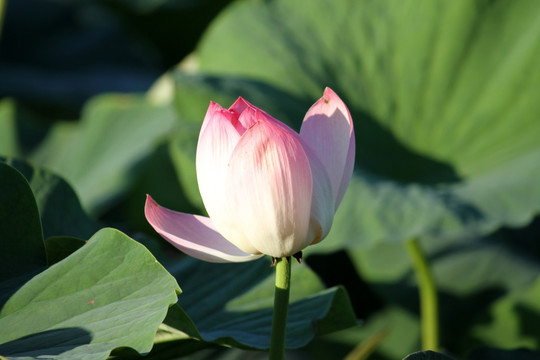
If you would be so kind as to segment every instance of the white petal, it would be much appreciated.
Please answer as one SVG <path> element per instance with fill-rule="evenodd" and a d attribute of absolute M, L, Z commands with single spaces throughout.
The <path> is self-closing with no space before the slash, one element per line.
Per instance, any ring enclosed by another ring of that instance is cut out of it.
<path fill-rule="evenodd" d="M 249 115 L 259 119 L 243 135 L 231 156 L 226 183 L 229 208 L 229 220 L 224 227 L 218 227 L 223 235 L 241 249 L 247 251 L 253 247 L 262 253 L 276 257 L 290 256 L 307 246 L 311 241 L 307 235 L 309 227 L 313 182 L 308 158 L 296 135 L 266 119 L 265 114 L 249 108 L 242 113 L 252 111 L 256 113 Z"/>
<path fill-rule="evenodd" d="M 332 225 L 335 212 L 335 201 L 331 181 L 324 167 L 313 149 L 301 139 L 301 142 L 308 157 L 313 179 L 313 189 L 311 209 L 310 229 L 308 237 L 312 240 L 310 244 L 316 244 L 325 238 L 328 234 Z"/>
<path fill-rule="evenodd" d="M 235 125 L 239 125 L 238 120 L 234 114 L 215 103 L 211 103 L 204 121 L 199 138 L 196 156 L 196 162 L 197 178 L 200 192 L 206 209 L 210 217 L 215 221 L 219 216 L 214 219 L 214 215 L 222 211 L 226 207 L 225 198 L 225 179 L 229 158 L 241 135 L 237 130 Z"/>

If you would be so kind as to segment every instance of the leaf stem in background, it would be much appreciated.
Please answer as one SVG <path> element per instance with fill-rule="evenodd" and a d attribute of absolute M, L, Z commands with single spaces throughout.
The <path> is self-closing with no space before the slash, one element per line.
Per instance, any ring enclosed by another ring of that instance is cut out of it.
<path fill-rule="evenodd" d="M 438 300 L 435 282 L 428 263 L 417 239 L 413 238 L 406 241 L 405 245 L 410 258 L 412 262 L 418 283 L 419 288 L 421 327 L 422 350 L 429 350 L 438 351 L 439 347 L 439 332 L 438 309 Z"/>
<path fill-rule="evenodd" d="M 290 290 L 291 268 L 291 262 L 290 258 L 279 258 L 276 263 L 276 275 L 275 286 L 274 307 L 269 355 L 269 360 L 284 360 L 285 347 L 286 329 Z"/>

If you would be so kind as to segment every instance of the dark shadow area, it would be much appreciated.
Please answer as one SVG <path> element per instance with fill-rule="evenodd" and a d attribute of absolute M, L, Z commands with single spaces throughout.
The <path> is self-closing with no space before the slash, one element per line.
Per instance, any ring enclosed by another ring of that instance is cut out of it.
<path fill-rule="evenodd" d="M 208 357 L 201 357 L 201 359 L 208 359 L 217 358 L 231 351 L 231 349 L 214 344 L 194 339 L 186 339 L 184 340 L 168 341 L 154 344 L 151 351 L 146 355 L 141 355 L 131 348 L 122 347 L 114 349 L 111 353 L 111 358 L 118 358 L 124 360 L 138 359 L 142 360 L 148 357 L 152 358 L 167 359 L 173 359 L 182 358 L 196 352 L 200 355 L 202 350 L 210 354 Z"/>
<path fill-rule="evenodd" d="M 211 21 L 232 1 L 228 0 L 213 0 L 153 2 L 139 2 L 138 6 L 130 2 L 120 1 L 100 0 L 99 2 L 104 5 L 122 21 L 128 30 L 160 53 L 160 63 L 166 68 L 176 65 L 178 61 L 194 50 L 202 35 Z"/>
<path fill-rule="evenodd" d="M 466 225 L 470 224 L 474 226 L 484 220 L 485 220 L 485 215 L 476 207 L 472 205 L 465 200 L 456 195 L 454 192 L 445 190 L 440 191 L 436 191 L 437 198 L 439 198 L 446 208 L 450 209 L 453 214 L 458 218 L 462 224 Z"/>
<path fill-rule="evenodd" d="M 23 175 L 12 166 L 10 160 L 0 157 L 0 265 L 0 303 L 4 302 L 19 288 L 33 276 L 44 269 L 47 265 L 41 225 L 39 215 L 34 196 Z"/>
<path fill-rule="evenodd" d="M 86 244 L 86 241 L 78 238 L 67 236 L 60 236 L 56 237 L 50 237 L 45 240 L 45 245 L 47 256 L 47 260 L 49 267 L 63 260 L 81 248 Z"/>
<path fill-rule="evenodd" d="M 527 349 L 515 349 L 511 350 L 490 348 L 482 348 L 471 352 L 467 357 L 466 360 L 536 360 L 540 359 L 540 351 L 534 351 Z"/>
<path fill-rule="evenodd" d="M 97 222 L 90 218 L 83 210 L 76 193 L 65 180 L 58 176 L 47 172 L 45 170 L 31 166 L 28 162 L 14 159 L 9 159 L 9 164 L 21 173 L 31 185 L 34 193 L 39 193 L 39 197 L 36 199 L 39 210 L 44 239 L 54 236 L 72 236 L 87 240 L 89 238 L 103 226 Z M 33 181 L 36 177 L 39 181 Z M 3 158 L 0 155 L 0 162 Z"/>
<path fill-rule="evenodd" d="M 532 339 L 536 339 L 536 348 L 540 348 L 540 313 L 537 311 L 523 304 L 518 304 L 515 306 L 515 310 L 519 318 L 520 328 L 523 335 Z"/>
<path fill-rule="evenodd" d="M 162 72 L 158 64 L 140 48 L 136 41 L 121 27 L 119 22 L 103 7 L 96 5 L 67 3 L 38 0 L 8 1 L 5 11 L 4 24 L 0 49 L 0 97 L 9 96 L 15 97 L 40 110 L 48 110 L 52 115 L 64 118 L 77 118 L 80 108 L 87 99 L 96 94 L 109 91 L 145 91 Z"/>
<path fill-rule="evenodd" d="M 145 246 L 150 242 L 150 248 L 156 258 L 182 285 L 182 294 L 179 298 L 178 303 L 198 327 L 207 322 L 209 314 L 221 312 L 231 300 L 243 295 L 274 274 L 274 269 L 270 267 L 271 260 L 267 257 L 253 261 L 241 263 L 210 263 L 188 257 L 164 241 L 148 239 Z M 201 276 L 205 279 L 201 286 Z"/>
<path fill-rule="evenodd" d="M 520 228 L 511 228 L 505 227 L 498 231 L 507 239 L 509 249 L 519 248 L 524 252 L 538 260 L 540 260 L 540 216 L 536 216 L 527 226 Z"/>
<path fill-rule="evenodd" d="M 305 359 L 314 360 L 341 359 L 346 359 L 348 354 L 350 354 L 353 349 L 350 344 L 335 341 L 323 336 L 324 337 L 319 337 L 304 348 L 297 350 L 301 353 L 305 353 Z M 394 358 L 387 357 L 376 351 L 368 356 L 368 360 L 397 360 Z"/>
<path fill-rule="evenodd" d="M 470 293 L 465 296 L 458 296 L 445 292 L 439 291 L 439 298 L 440 328 L 441 342 L 445 348 L 452 349 L 452 352 L 462 355 L 472 348 L 483 345 L 483 344 L 471 336 L 471 329 L 481 324 L 488 324 L 494 320 L 490 312 L 492 304 L 500 298 L 508 294 L 506 289 L 499 287 L 490 287 Z"/>
<path fill-rule="evenodd" d="M 47 269 L 43 264 L 42 268 L 37 266 L 31 271 L 6 278 L 0 280 L 0 310 L 2 310 L 4 304 L 8 301 L 10 297 L 14 295 L 18 290 L 35 276 Z"/>
<path fill-rule="evenodd" d="M 30 104 L 26 104 L 22 101 L 14 101 L 14 119 L 16 126 L 16 142 L 21 153 L 21 155 L 25 155 L 29 154 L 39 146 L 49 133 L 53 125 L 53 119 L 45 114 L 51 113 L 48 108 L 40 105 L 35 107 Z"/>
<path fill-rule="evenodd" d="M 494 321 L 492 310 L 494 304 L 507 296 L 530 286 L 538 276 L 538 267 L 535 255 L 529 251 L 530 241 L 514 241 L 506 236 L 508 229 L 488 237 L 475 240 L 467 239 L 440 244 L 427 241 L 423 243 L 429 262 L 434 268 L 435 279 L 438 283 L 438 287 L 441 344 L 456 355 L 463 356 L 472 349 L 486 345 L 481 339 L 475 337 L 472 329 L 481 325 L 489 326 Z M 383 283 L 370 283 L 369 288 L 381 301 L 383 305 L 388 304 L 397 305 L 419 317 L 419 308 L 418 289 L 412 282 L 416 275 L 410 269 L 394 281 Z M 521 305 L 515 305 L 515 317 L 519 324 L 519 333 L 528 338 L 535 338 L 540 330 L 540 315 L 536 309 Z M 380 257 L 380 261 L 391 261 L 392 258 Z M 465 272 L 461 267 L 469 269 L 469 273 Z M 529 240 L 534 241 L 534 236 Z M 528 234 L 534 234 L 534 230 Z"/>
<path fill-rule="evenodd" d="M 372 291 L 367 283 L 359 276 L 357 272 L 345 251 L 340 251 L 327 255 L 312 255 L 306 258 L 306 262 L 318 275 L 327 287 L 331 287 L 341 285 L 346 289 L 354 309 L 356 316 L 361 319 L 364 319 L 382 308 L 383 304 L 379 297 Z"/>
<path fill-rule="evenodd" d="M 502 287 L 489 287 L 461 296 L 443 291 L 438 291 L 439 301 L 439 316 L 441 343 L 443 347 L 457 354 L 462 355 L 467 351 L 482 344 L 470 336 L 470 329 L 480 324 L 486 324 L 491 322 L 490 305 L 508 292 Z M 418 289 L 414 286 L 408 285 L 405 280 L 387 284 L 372 284 L 373 290 L 391 303 L 399 305 L 420 318 L 420 307 L 418 295 Z"/>
<path fill-rule="evenodd" d="M 258 107 L 277 119 L 288 124 L 294 129 L 298 131 L 306 112 L 313 103 L 313 99 L 294 97 L 289 93 L 263 82 L 234 76 L 215 76 L 189 75 L 178 72 L 175 75 L 176 91 L 176 104 L 181 117 L 201 124 L 210 100 L 214 101 L 227 108 L 240 96 L 249 102 Z M 204 103 L 197 102 L 202 98 Z M 196 112 L 192 109 L 197 106 Z"/>
<path fill-rule="evenodd" d="M 460 178 L 451 165 L 432 159 L 409 148 L 403 144 L 388 130 L 367 113 L 351 108 L 351 115 L 354 119 L 356 142 L 356 165 L 376 174 L 400 182 L 412 182 L 426 184 L 449 183 L 459 182 Z"/>
<path fill-rule="evenodd" d="M 81 107 L 90 96 L 105 92 L 137 92 L 146 91 L 158 77 L 192 52 L 209 23 L 231 0 L 136 2 L 117 1 L 63 2 L 40 0 L 7 1 L 5 12 L 0 51 L 0 97 L 12 96 L 55 117 L 64 118 L 78 118 Z"/>
<path fill-rule="evenodd" d="M 421 351 L 415 352 L 407 356 L 402 360 L 456 360 L 452 357 L 450 357 L 442 353 L 437 352 L 429 350 L 425 351 Z"/>
<path fill-rule="evenodd" d="M 0 354 L 4 356 L 23 357 L 54 356 L 58 355 L 75 348 L 79 346 L 90 344 L 92 337 L 89 332 L 81 328 L 62 328 L 60 329 L 50 330 L 37 333 L 20 338 L 0 345 Z M 9 329 L 2 329 L 2 331 L 9 331 Z"/>

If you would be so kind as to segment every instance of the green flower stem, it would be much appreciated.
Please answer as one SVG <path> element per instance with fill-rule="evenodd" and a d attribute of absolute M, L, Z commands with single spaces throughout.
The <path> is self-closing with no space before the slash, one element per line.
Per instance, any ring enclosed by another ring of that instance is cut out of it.
<path fill-rule="evenodd" d="M 428 263 L 417 239 L 414 238 L 407 241 L 405 245 L 410 258 L 418 281 L 420 303 L 422 350 L 429 350 L 438 351 L 439 347 L 438 300 L 435 282 Z"/>
<path fill-rule="evenodd" d="M 275 268 L 276 268 L 275 292 L 274 301 L 274 308 L 272 324 L 271 339 L 269 355 L 269 360 L 284 360 L 286 331 L 287 317 L 289 301 L 291 270 L 291 262 L 290 258 L 281 258 L 277 260 Z"/>

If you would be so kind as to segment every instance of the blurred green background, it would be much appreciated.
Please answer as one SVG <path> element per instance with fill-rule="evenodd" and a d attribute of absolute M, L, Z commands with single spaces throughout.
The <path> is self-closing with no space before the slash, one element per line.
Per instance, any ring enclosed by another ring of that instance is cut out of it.
<path fill-rule="evenodd" d="M 201 333 L 197 337 L 212 343 L 215 329 L 204 333 L 205 313 L 189 293 L 190 282 L 222 276 L 221 283 L 231 282 L 212 265 L 207 269 L 175 255 L 144 220 L 145 194 L 150 194 L 162 205 L 181 212 L 204 213 L 196 182 L 194 157 L 199 128 L 210 100 L 228 107 L 239 95 L 298 130 L 306 110 L 321 96 L 325 86 L 331 87 L 347 104 L 354 120 L 357 147 L 355 173 L 327 240 L 306 250 L 306 271 L 314 277 L 312 291 L 343 285 L 361 325 L 300 343 L 288 356 L 301 359 L 362 358 L 358 349 L 369 353 L 369 359 L 398 359 L 420 349 L 418 297 L 414 274 L 403 243 L 410 238 L 418 238 L 431 264 L 438 290 L 442 349 L 456 358 L 540 358 L 540 65 L 540 2 L 527 0 L 344 0 L 238 1 L 202 0 L 5 0 L 0 46 L 0 155 L 24 174 L 32 186 L 40 212 L 44 238 L 67 236 L 88 240 L 100 227 L 114 227 L 146 245 L 171 273 L 177 275 L 191 266 L 200 266 L 194 281 L 176 276 L 181 289 L 180 302 Z M 224 349 L 217 347 L 190 354 L 194 358 L 265 358 L 264 353 Z M 60 206 L 47 177 L 64 178 L 62 197 L 73 188 L 82 206 Z M 246 348 L 254 345 L 234 335 L 235 328 L 222 325 L 227 346 Z M 181 356 L 164 342 L 149 355 L 160 359 Z M 222 265 L 232 274 L 242 273 L 244 265 Z M 225 293 L 219 309 L 238 294 Z M 265 262 L 260 271 L 261 277 L 269 276 Z M 292 285 L 301 287 L 302 277 L 297 277 Z M 185 354 L 199 349 L 185 345 Z M 537 352 L 508 352 L 521 348 Z"/>

